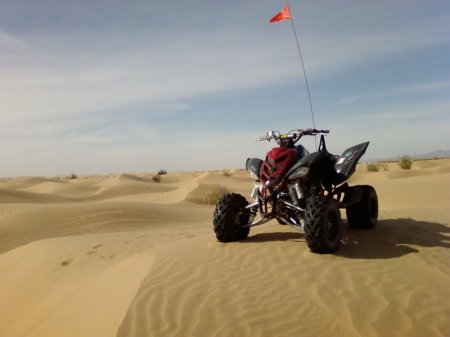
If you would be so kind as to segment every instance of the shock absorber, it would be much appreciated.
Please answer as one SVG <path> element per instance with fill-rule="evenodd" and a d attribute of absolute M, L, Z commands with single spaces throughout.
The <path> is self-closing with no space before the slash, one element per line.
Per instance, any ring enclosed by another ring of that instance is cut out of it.
<path fill-rule="evenodd" d="M 289 186 L 288 191 L 289 189 L 289 195 L 294 205 L 298 206 L 299 202 L 299 198 L 300 200 L 303 196 L 303 195 L 299 186 L 298 182 Z"/>

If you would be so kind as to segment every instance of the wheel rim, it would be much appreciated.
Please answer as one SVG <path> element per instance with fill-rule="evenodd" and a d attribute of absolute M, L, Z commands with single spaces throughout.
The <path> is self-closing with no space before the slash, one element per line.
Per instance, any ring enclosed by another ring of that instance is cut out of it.
<path fill-rule="evenodd" d="M 235 228 L 237 230 L 238 230 L 248 223 L 248 214 L 244 211 L 246 210 L 239 210 L 236 214 L 234 222 Z"/>

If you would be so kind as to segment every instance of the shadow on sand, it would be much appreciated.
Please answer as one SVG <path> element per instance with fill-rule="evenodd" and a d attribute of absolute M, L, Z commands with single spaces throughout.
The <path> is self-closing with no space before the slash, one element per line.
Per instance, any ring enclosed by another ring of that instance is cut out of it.
<path fill-rule="evenodd" d="M 350 229 L 344 220 L 343 233 L 341 243 L 341 247 L 335 255 L 348 258 L 361 259 L 385 259 L 396 258 L 411 253 L 418 253 L 420 247 L 437 248 L 450 248 L 450 227 L 442 224 L 401 218 L 399 219 L 393 219 L 379 220 L 376 228 L 372 229 Z M 305 242 L 304 235 L 302 232 L 289 232 L 258 233 L 254 235 L 242 242 L 296 241 Z"/>
<path fill-rule="evenodd" d="M 297 232 L 278 232 L 264 233 L 260 233 L 253 235 L 250 232 L 250 235 L 248 239 L 244 241 L 242 241 L 243 243 L 248 242 L 259 242 L 282 241 L 305 241 L 303 232 L 299 231 Z M 289 227 L 285 227 L 283 228 L 287 228 Z"/>
<path fill-rule="evenodd" d="M 399 218 L 401 219 L 395 219 L 379 220 L 376 228 L 367 230 L 348 229 L 344 232 L 341 249 L 335 254 L 343 257 L 369 259 L 386 259 L 399 257 L 411 253 L 419 253 L 418 248 L 450 248 L 450 228 L 443 224 Z"/>

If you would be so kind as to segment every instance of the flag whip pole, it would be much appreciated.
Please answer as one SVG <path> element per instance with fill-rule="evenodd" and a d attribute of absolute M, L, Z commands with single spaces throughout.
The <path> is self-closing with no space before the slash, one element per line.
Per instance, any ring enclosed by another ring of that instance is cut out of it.
<path fill-rule="evenodd" d="M 310 92 L 309 85 L 305 68 L 299 42 L 295 28 L 292 17 L 292 15 L 290 15 L 290 20 L 296 42 L 299 55 L 303 72 L 305 80 L 308 96 L 310 108 L 311 117 L 312 119 L 313 127 L 315 130 L 315 121 L 312 103 Z M 285 3 L 289 9 L 289 14 L 290 12 L 290 8 L 289 3 Z M 316 147 L 317 149 L 317 145 L 316 143 Z"/>

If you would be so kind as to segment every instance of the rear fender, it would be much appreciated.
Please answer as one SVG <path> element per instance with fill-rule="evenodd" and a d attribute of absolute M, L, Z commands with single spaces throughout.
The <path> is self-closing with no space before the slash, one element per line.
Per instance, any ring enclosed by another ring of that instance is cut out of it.
<path fill-rule="evenodd" d="M 365 142 L 360 144 L 359 144 L 347 149 L 343 153 L 338 159 L 335 165 L 335 169 L 337 173 L 337 181 L 334 183 L 338 184 L 348 179 L 355 171 L 356 166 L 359 160 L 364 154 L 370 142 Z"/>
<path fill-rule="evenodd" d="M 350 205 L 358 203 L 362 198 L 363 194 L 363 190 L 364 189 L 359 186 L 354 186 L 350 187 L 347 187 L 343 201 L 343 207 L 346 207 Z"/>

